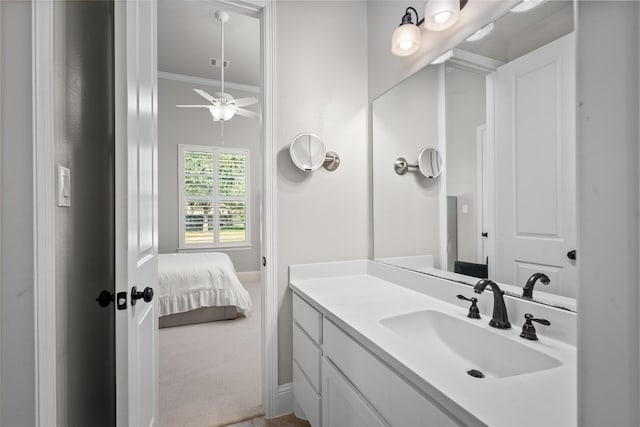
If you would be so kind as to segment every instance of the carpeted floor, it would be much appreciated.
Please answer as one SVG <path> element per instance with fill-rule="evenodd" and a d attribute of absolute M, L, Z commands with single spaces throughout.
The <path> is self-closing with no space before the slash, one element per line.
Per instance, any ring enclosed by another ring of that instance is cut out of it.
<path fill-rule="evenodd" d="M 160 424 L 164 427 L 202 427 L 219 426 L 262 415 L 261 396 L 261 283 L 257 281 L 242 281 L 252 298 L 253 310 L 249 318 L 240 317 L 233 320 L 159 329 L 159 374 Z"/>

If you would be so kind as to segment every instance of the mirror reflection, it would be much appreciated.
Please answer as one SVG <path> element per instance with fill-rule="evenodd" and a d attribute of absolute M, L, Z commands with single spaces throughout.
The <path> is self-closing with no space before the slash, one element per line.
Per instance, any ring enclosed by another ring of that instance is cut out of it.
<path fill-rule="evenodd" d="M 575 50 L 573 34 L 573 6 L 571 1 L 546 2 L 527 13 L 508 13 L 452 50 L 446 63 L 425 67 L 374 101 L 372 105 L 373 155 L 373 228 L 374 258 L 379 261 L 472 284 L 485 276 L 506 286 L 502 288 L 512 295 L 522 296 L 527 282 L 533 300 L 575 310 L 576 281 L 575 252 L 576 229 L 575 160 Z M 394 160 L 401 156 L 409 158 L 426 145 L 438 150 L 443 167 L 438 180 L 426 180 L 418 174 L 409 180 L 394 173 Z M 549 280 L 529 280 L 542 274 Z"/>

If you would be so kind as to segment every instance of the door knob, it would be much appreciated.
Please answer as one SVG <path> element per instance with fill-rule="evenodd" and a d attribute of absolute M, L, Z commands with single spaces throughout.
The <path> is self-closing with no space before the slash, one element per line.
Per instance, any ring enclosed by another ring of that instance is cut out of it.
<path fill-rule="evenodd" d="M 576 250 L 572 250 L 567 253 L 567 257 L 571 260 L 576 260 Z"/>
<path fill-rule="evenodd" d="M 101 291 L 98 297 L 96 300 L 100 306 L 101 307 L 105 307 L 109 306 L 112 301 L 113 303 L 113 294 L 107 290 L 102 290 L 104 291 Z"/>
<path fill-rule="evenodd" d="M 133 286 L 131 293 L 131 305 L 136 305 L 138 299 L 142 299 L 147 303 L 152 301 L 154 293 L 152 287 L 146 287 L 142 292 L 138 291 L 136 286 Z"/>

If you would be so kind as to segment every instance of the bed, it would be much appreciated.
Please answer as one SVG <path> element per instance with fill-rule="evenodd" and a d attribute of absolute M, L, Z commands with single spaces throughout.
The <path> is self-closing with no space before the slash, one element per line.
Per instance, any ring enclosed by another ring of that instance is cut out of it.
<path fill-rule="evenodd" d="M 160 328 L 213 321 L 234 319 L 238 315 L 248 316 L 251 312 L 252 304 L 249 294 L 238 279 L 232 262 L 228 255 L 216 252 L 214 253 L 158 254 L 158 282 L 159 324 Z"/>

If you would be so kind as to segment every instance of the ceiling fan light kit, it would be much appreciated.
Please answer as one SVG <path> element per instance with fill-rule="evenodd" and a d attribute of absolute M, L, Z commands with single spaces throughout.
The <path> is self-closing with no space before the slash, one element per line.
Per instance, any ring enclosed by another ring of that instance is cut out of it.
<path fill-rule="evenodd" d="M 211 95 L 202 89 L 192 89 L 211 104 L 197 105 L 177 105 L 177 107 L 188 108 L 208 108 L 214 122 L 219 121 L 223 122 L 231 119 L 236 115 L 251 118 L 258 118 L 259 114 L 255 112 L 242 108 L 243 107 L 258 103 L 258 100 L 254 97 L 234 99 L 234 97 L 224 91 L 224 74 L 225 66 L 221 66 L 221 91 Z M 221 56 L 220 63 L 226 65 L 227 62 L 224 58 L 224 24 L 229 21 L 229 14 L 224 11 L 215 11 L 215 19 L 220 22 L 221 32 Z"/>

